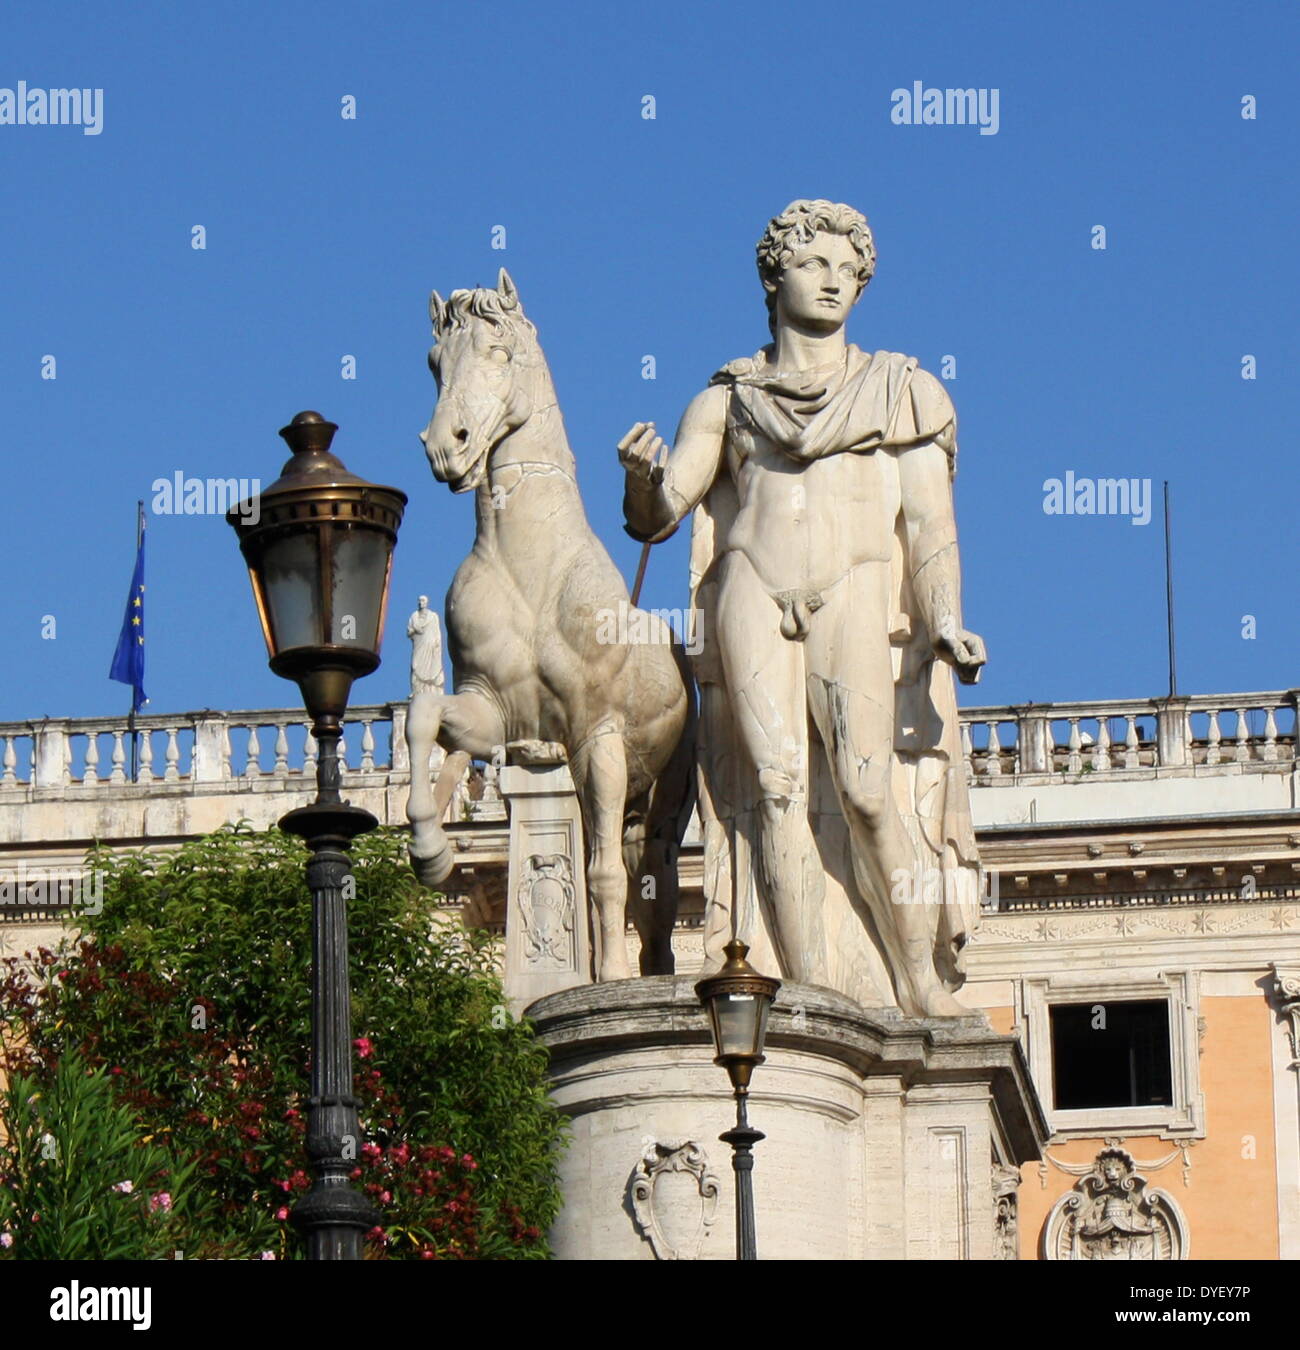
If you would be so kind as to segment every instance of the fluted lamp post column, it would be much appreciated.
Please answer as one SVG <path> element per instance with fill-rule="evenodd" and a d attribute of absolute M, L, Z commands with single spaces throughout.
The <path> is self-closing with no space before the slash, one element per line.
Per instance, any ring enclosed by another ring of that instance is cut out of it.
<path fill-rule="evenodd" d="M 299 413 L 280 433 L 293 452 L 276 483 L 227 512 L 247 564 L 273 672 L 299 684 L 318 747 L 316 801 L 285 814 L 279 827 L 302 838 L 311 852 L 306 871 L 313 906 L 312 1029 L 307 1150 L 315 1178 L 309 1191 L 295 1204 L 290 1218 L 306 1238 L 309 1260 L 360 1260 L 366 1233 L 379 1221 L 375 1209 L 349 1179 L 360 1152 L 358 1107 L 353 1093 L 351 1019 L 345 891 L 352 868 L 347 846 L 378 823 L 373 815 L 340 799 L 339 741 L 352 682 L 378 667 L 394 546 L 407 498 L 400 490 L 370 483 L 348 472 L 329 449 L 337 426 L 311 411 Z"/>
<path fill-rule="evenodd" d="M 765 1061 L 763 1051 L 769 1010 L 781 985 L 781 980 L 759 974 L 747 961 L 748 946 L 734 937 L 724 948 L 727 960 L 719 973 L 696 983 L 696 993 L 709 1015 L 716 1054 L 715 1063 L 726 1068 L 736 1097 L 737 1125 L 720 1136 L 720 1141 L 732 1146 L 736 1199 L 736 1243 L 738 1260 L 757 1260 L 752 1178 L 754 1145 L 766 1136 L 748 1124 L 747 1097 L 754 1068 Z"/>

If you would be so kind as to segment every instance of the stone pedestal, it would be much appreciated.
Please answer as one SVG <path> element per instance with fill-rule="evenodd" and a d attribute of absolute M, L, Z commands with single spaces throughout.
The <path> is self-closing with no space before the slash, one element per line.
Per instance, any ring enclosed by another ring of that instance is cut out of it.
<path fill-rule="evenodd" d="M 982 1014 L 948 1020 L 908 1018 L 894 1010 L 864 1011 L 847 998 L 823 989 L 785 984 L 771 1013 L 766 1062 L 755 1071 L 749 1118 L 768 1137 L 755 1148 L 754 1188 L 759 1259 L 992 1259 L 1016 1254 L 1013 1169 L 1040 1156 L 1047 1128 L 1017 1040 L 992 1032 Z M 551 1055 L 552 1095 L 573 1120 L 573 1139 L 561 1165 L 566 1204 L 551 1234 L 559 1259 L 735 1259 L 734 1194 L 730 1151 L 717 1137 L 734 1123 L 734 1105 L 725 1071 L 714 1065 L 706 1019 L 689 978 L 664 976 L 576 988 L 541 999 L 527 1011 Z"/>
<path fill-rule="evenodd" d="M 585 882 L 584 845 L 579 805 L 567 765 L 507 766 L 500 770 L 500 787 L 509 809 L 509 852 L 506 913 L 505 992 L 516 1015 L 541 996 L 585 984 L 592 979 L 590 919 Z"/>

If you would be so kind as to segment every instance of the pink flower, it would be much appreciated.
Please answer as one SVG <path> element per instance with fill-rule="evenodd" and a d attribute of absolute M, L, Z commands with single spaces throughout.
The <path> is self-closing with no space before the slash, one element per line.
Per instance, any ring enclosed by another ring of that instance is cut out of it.
<path fill-rule="evenodd" d="M 289 1216 L 289 1208 L 281 1206 L 275 1213 L 275 1218 L 280 1221 L 286 1221 Z"/>
<path fill-rule="evenodd" d="M 14 1240 L 13 1235 L 8 1232 L 0 1233 L 0 1248 L 8 1249 L 13 1246 Z"/>
<path fill-rule="evenodd" d="M 153 1195 L 150 1199 L 149 1205 L 151 1213 L 160 1210 L 166 1212 L 171 1210 L 172 1206 L 172 1198 L 170 1193 L 164 1191 Z"/>
<path fill-rule="evenodd" d="M 114 1185 L 111 1189 L 124 1194 L 131 1194 L 134 1190 L 134 1182 L 128 1179 Z"/>
<path fill-rule="evenodd" d="M 379 1199 L 382 1204 L 389 1204 L 392 1200 L 392 1196 L 390 1192 L 385 1190 L 380 1193 Z"/>
<path fill-rule="evenodd" d="M 373 1045 L 370 1039 L 364 1036 L 354 1040 L 353 1044 L 359 1057 L 363 1059 L 367 1058 L 373 1053 Z"/>
<path fill-rule="evenodd" d="M 275 1260 L 276 1258 L 273 1252 L 268 1250 L 262 1252 L 259 1259 L 264 1260 Z"/>

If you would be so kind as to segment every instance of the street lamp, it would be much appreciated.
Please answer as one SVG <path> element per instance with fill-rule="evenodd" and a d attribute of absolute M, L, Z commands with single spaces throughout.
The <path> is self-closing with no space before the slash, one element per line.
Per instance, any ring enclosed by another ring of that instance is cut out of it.
<path fill-rule="evenodd" d="M 312 1035 L 307 1149 L 315 1176 L 310 1191 L 295 1204 L 290 1218 L 307 1239 L 309 1260 L 360 1260 L 366 1233 L 379 1222 L 377 1212 L 348 1178 L 359 1157 L 359 1124 L 353 1081 L 345 888 L 351 876 L 350 842 L 379 823 L 371 813 L 340 800 L 339 740 L 352 682 L 378 667 L 393 549 L 407 496 L 396 489 L 372 484 L 349 473 L 329 449 L 338 426 L 307 410 L 279 432 L 293 452 L 278 481 L 228 512 L 249 571 L 272 671 L 299 684 L 318 747 L 316 801 L 285 814 L 279 827 L 303 838 L 311 853 L 306 872 L 313 906 Z"/>
<path fill-rule="evenodd" d="M 737 1119 L 735 1127 L 718 1137 L 732 1146 L 736 1189 L 737 1260 L 757 1260 L 752 1178 L 753 1146 L 766 1136 L 749 1125 L 747 1115 L 747 1097 L 754 1068 L 765 1061 L 763 1051 L 768 1013 L 782 981 L 759 974 L 747 961 L 748 946 L 734 937 L 724 948 L 727 958 L 719 974 L 700 980 L 695 987 L 697 996 L 708 1011 L 716 1054 L 714 1062 L 726 1068 L 736 1097 Z"/>

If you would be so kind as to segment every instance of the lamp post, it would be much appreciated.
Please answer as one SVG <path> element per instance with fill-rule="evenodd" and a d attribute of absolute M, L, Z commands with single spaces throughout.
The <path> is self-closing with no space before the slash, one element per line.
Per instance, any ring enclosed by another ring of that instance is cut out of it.
<path fill-rule="evenodd" d="M 279 479 L 253 499 L 227 512 L 247 564 L 273 672 L 299 684 L 318 747 L 316 801 L 285 814 L 279 827 L 302 838 L 311 852 L 306 875 L 312 896 L 312 1034 L 307 1150 L 314 1173 L 313 1185 L 293 1208 L 291 1220 L 305 1236 L 312 1260 L 360 1260 L 366 1232 L 378 1223 L 378 1213 L 348 1179 L 359 1155 L 359 1122 L 353 1088 L 346 892 L 351 873 L 348 844 L 378 824 L 373 815 L 340 799 L 339 740 L 352 682 L 378 667 L 394 545 L 407 497 L 395 488 L 374 485 L 349 473 L 329 449 L 337 427 L 314 412 L 301 412 L 280 433 L 293 452 Z"/>
<path fill-rule="evenodd" d="M 736 1126 L 718 1137 L 733 1148 L 736 1195 L 737 1260 L 757 1260 L 752 1182 L 753 1146 L 766 1136 L 748 1124 L 747 1097 L 754 1068 L 765 1061 L 763 1051 L 768 1013 L 782 981 L 759 974 L 747 961 L 748 946 L 734 937 L 724 948 L 727 959 L 719 974 L 698 981 L 695 992 L 709 1014 L 716 1055 L 714 1062 L 726 1068 L 735 1094 L 737 1114 Z"/>

